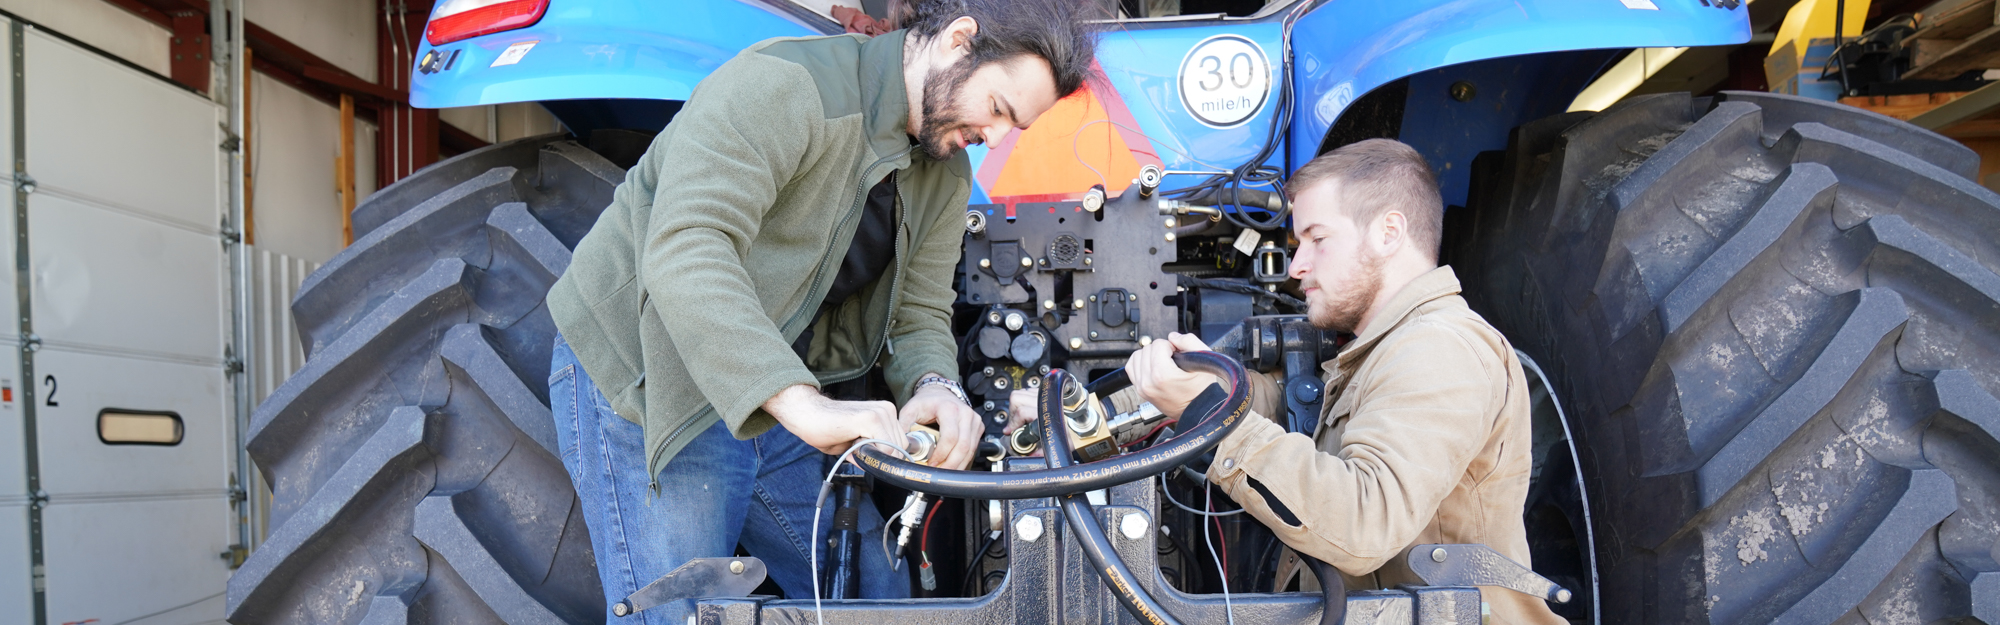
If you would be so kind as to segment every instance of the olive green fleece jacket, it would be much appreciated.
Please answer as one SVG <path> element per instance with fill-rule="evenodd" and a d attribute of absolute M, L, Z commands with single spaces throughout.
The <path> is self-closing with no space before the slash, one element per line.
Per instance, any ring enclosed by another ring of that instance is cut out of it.
<path fill-rule="evenodd" d="M 913 151 L 907 130 L 910 106 L 903 74 L 903 31 L 870 38 L 857 35 L 774 39 L 752 46 L 708 75 L 625 180 L 546 298 L 555 323 L 616 413 L 643 426 L 649 475 L 655 476 L 687 442 L 720 418 L 738 439 L 756 436 L 778 424 L 760 405 L 790 385 L 825 384 L 857 378 L 881 360 L 898 403 L 907 401 L 917 380 L 930 372 L 956 377 L 956 345 L 950 334 L 949 317 L 970 184 L 970 164 L 963 152 L 941 162 Z M 819 319 L 804 363 L 791 345 L 813 322 L 855 234 L 867 191 L 896 171 L 897 211 L 894 262 L 885 274 Z"/>

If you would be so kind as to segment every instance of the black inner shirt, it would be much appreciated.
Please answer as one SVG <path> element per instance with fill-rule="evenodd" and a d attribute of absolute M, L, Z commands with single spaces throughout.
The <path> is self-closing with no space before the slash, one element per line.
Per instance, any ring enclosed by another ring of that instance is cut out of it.
<path fill-rule="evenodd" d="M 867 196 L 856 232 L 820 309 L 815 315 L 813 326 L 826 311 L 841 304 L 888 271 L 895 253 L 897 191 L 895 182 L 896 174 L 892 172 L 870 190 Z M 793 345 L 795 352 L 804 360 L 814 333 L 810 324 Z"/>

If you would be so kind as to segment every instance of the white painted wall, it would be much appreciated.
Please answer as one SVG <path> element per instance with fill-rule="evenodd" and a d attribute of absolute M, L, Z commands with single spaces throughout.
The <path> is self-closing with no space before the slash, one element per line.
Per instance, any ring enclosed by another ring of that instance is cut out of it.
<path fill-rule="evenodd" d="M 504 141 L 520 138 L 557 132 L 561 127 L 554 117 L 538 104 L 529 102 L 497 105 L 499 140 Z"/>
<path fill-rule="evenodd" d="M 495 142 L 497 138 L 493 132 L 493 106 L 474 106 L 472 107 L 459 107 L 438 109 L 440 120 L 490 143 Z"/>
<path fill-rule="evenodd" d="M 373 81 L 378 77 L 376 49 L 377 40 L 376 7 L 375 0 L 244 0 L 246 18 L 331 63 L 366 80 Z M 85 2 L 89 0 L 54 0 L 58 2 Z M 424 17 L 410 16 L 420 22 Z"/>
<path fill-rule="evenodd" d="M 259 73 L 252 85 L 252 153 L 254 241 L 258 249 L 314 263 L 324 263 L 344 246 L 339 200 L 335 185 L 335 167 L 339 136 L 339 109 Z M 357 197 L 364 199 L 375 190 L 374 156 L 376 131 L 373 125 L 357 119 L 356 132 Z"/>
<path fill-rule="evenodd" d="M 490 106 L 462 107 L 439 109 L 439 114 L 442 121 L 468 133 L 492 143 L 555 132 L 561 128 L 558 121 L 537 103 L 514 103 Z"/>
<path fill-rule="evenodd" d="M 170 31 L 150 21 L 101 0 L 0 0 L 0 8 L 50 29 L 106 51 L 125 60 L 163 75 L 170 74 Z M 291 0 L 307 2 L 312 0 Z"/>

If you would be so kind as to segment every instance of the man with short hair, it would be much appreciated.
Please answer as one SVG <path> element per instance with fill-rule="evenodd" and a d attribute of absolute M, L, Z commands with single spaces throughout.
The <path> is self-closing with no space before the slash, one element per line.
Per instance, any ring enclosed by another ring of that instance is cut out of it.
<path fill-rule="evenodd" d="M 917 4 L 910 29 L 883 34 L 774 39 L 751 46 L 708 76 L 623 182 L 546 300 L 558 329 L 549 388 L 563 460 L 578 491 L 608 605 L 696 557 L 731 557 L 739 545 L 767 563 L 771 577 L 791 598 L 811 597 L 815 572 L 808 566 L 834 516 L 827 514 L 812 537 L 816 498 L 829 458 L 862 438 L 900 442 L 912 423 L 935 424 L 942 431 L 930 464 L 958 470 L 971 460 L 983 427 L 955 380 L 958 360 L 948 321 L 972 173 L 964 149 L 1024 127 L 1082 85 L 1094 53 L 1094 27 L 1066 0 L 931 0 Z M 864 597 L 907 597 L 908 583 L 876 549 L 864 549 L 860 580 Z M 820 394 L 821 386 L 861 378 L 878 364 L 897 402 L 836 400 Z M 689 606 L 685 602 L 640 613 L 647 623 L 681 623 Z M 872 506 L 861 506 L 865 542 L 879 541 L 883 522 Z"/>
<path fill-rule="evenodd" d="M 1525 567 L 1531 562 L 1522 518 L 1531 467 L 1531 435 L 1526 378 L 1507 340 L 1465 304 L 1454 272 L 1437 264 L 1443 208 L 1433 171 L 1414 149 L 1394 140 L 1378 139 L 1351 144 L 1314 159 L 1292 175 L 1293 227 L 1300 244 L 1289 271 L 1305 293 L 1313 326 L 1356 335 L 1325 368 L 1322 418 L 1314 434 L 1289 433 L 1268 419 L 1249 419 L 1219 444 L 1206 478 L 1270 528 L 1291 549 L 1317 558 L 1341 570 L 1351 590 L 1421 583 L 1397 557 L 1416 543 L 1482 543 Z M 1215 379 L 1174 367 L 1173 352 L 1208 349 L 1193 335 L 1175 334 L 1132 355 L 1126 368 L 1135 386 L 1153 405 L 1174 416 Z M 1505 589 L 1481 588 L 1495 623 L 1563 623 L 1542 600 Z M 1297 558 L 1288 552 L 1280 576 L 1287 578 L 1298 570 Z"/>

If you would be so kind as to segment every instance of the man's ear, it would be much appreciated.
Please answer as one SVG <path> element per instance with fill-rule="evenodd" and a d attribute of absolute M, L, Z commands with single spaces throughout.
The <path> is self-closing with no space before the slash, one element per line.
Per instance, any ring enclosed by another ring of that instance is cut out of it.
<path fill-rule="evenodd" d="M 955 48 L 959 54 L 969 53 L 970 40 L 977 35 L 979 28 L 977 21 L 971 16 L 961 16 L 948 25 L 943 34 L 946 36 L 940 39 L 949 43 L 949 48 Z"/>
<path fill-rule="evenodd" d="M 1394 254 L 1407 244 L 1408 234 L 1408 225 L 1407 218 L 1401 211 L 1391 210 L 1384 213 L 1377 221 L 1376 231 L 1371 233 L 1369 244 L 1377 247 L 1376 251 L 1384 257 Z"/>

